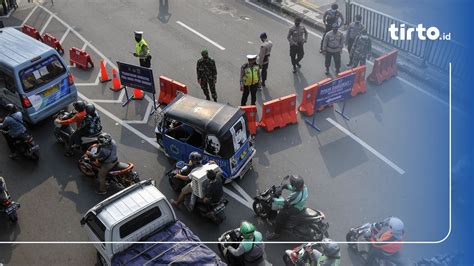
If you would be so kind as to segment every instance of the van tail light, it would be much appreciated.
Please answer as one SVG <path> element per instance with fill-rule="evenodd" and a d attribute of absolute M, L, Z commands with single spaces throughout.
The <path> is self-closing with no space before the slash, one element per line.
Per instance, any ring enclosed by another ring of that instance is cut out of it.
<path fill-rule="evenodd" d="M 30 101 L 26 95 L 21 95 L 21 102 L 23 107 L 27 108 L 32 107 L 32 105 Z"/>
<path fill-rule="evenodd" d="M 69 86 L 70 86 L 74 85 L 74 81 L 71 73 L 68 73 L 68 80 Z"/>

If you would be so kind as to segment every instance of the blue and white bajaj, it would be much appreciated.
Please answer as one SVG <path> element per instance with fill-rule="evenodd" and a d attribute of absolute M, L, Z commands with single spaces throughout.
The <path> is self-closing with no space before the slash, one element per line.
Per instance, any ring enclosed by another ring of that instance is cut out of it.
<path fill-rule="evenodd" d="M 203 155 L 204 161 L 214 160 L 222 170 L 225 183 L 229 183 L 234 179 L 243 177 L 252 166 L 252 160 L 256 152 L 251 141 L 244 110 L 225 104 L 208 101 L 183 94 L 179 94 L 176 99 L 160 111 L 157 116 L 157 125 L 155 130 L 157 141 L 167 157 L 179 161 L 187 161 L 190 153 L 196 151 Z"/>

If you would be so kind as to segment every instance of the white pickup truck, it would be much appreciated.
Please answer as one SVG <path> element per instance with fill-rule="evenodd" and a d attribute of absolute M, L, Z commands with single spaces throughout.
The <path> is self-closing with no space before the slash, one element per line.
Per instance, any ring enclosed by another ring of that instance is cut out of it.
<path fill-rule="evenodd" d="M 95 206 L 86 213 L 81 222 L 96 247 L 99 262 L 105 265 L 162 265 L 177 264 L 200 265 L 226 265 L 221 260 L 218 255 L 201 242 L 199 238 L 193 234 L 191 230 L 178 220 L 170 204 L 166 198 L 155 186 L 155 182 L 151 180 L 144 180 L 113 195 Z"/>

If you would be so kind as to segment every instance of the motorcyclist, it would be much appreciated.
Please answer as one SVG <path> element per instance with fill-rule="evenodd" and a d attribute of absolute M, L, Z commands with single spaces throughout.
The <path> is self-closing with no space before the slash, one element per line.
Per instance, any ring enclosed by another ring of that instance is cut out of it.
<path fill-rule="evenodd" d="M 321 252 L 316 249 L 313 249 L 312 245 L 305 246 L 305 254 L 303 259 L 295 265 L 308 266 L 340 266 L 340 248 L 338 244 L 330 239 L 326 238 L 321 241 L 320 247 L 322 248 Z"/>
<path fill-rule="evenodd" d="M 404 224 L 399 218 L 395 217 L 389 217 L 380 222 L 375 224 L 375 228 L 372 230 L 371 235 L 369 239 L 372 243 L 369 250 L 367 259 L 366 266 L 370 266 L 375 265 L 376 258 L 379 258 L 391 261 L 395 263 L 398 261 L 397 256 L 403 245 L 402 241 L 404 237 Z"/>
<path fill-rule="evenodd" d="M 296 215 L 302 211 L 305 207 L 306 202 L 308 198 L 308 190 L 305 184 L 303 178 L 298 175 L 289 176 L 290 180 L 290 184 L 286 184 L 281 188 L 291 191 L 291 193 L 284 202 L 284 208 L 280 209 L 276 218 L 274 232 L 270 233 L 267 238 L 271 240 L 280 237 L 280 234 L 286 222 L 290 216 Z M 278 204 L 278 199 L 274 199 L 275 204 Z"/>
<path fill-rule="evenodd" d="M 202 200 L 203 203 L 208 204 L 214 204 L 219 203 L 223 196 L 223 187 L 222 180 L 219 173 L 218 175 L 214 170 L 208 170 L 206 174 L 209 181 L 208 185 L 207 185 L 205 197 Z"/>
<path fill-rule="evenodd" d="M 89 136 L 94 136 L 98 134 L 102 131 L 102 127 L 100 117 L 93 103 L 87 103 L 85 107 L 86 115 L 82 126 L 86 128 L 87 134 Z"/>
<path fill-rule="evenodd" d="M 200 153 L 196 152 L 192 152 L 189 156 L 190 164 L 184 168 L 184 169 L 175 175 L 175 178 L 177 178 L 184 181 L 189 181 L 190 179 L 189 174 L 195 169 L 201 166 L 202 166 L 202 156 Z M 177 200 L 171 200 L 171 202 L 175 207 L 179 207 L 180 204 L 184 202 L 185 199 L 188 194 L 192 193 L 192 186 L 190 181 L 189 183 L 182 188 Z M 209 163 L 214 163 L 213 161 L 209 161 Z"/>
<path fill-rule="evenodd" d="M 265 265 L 265 246 L 263 242 L 261 242 L 263 238 L 261 233 L 255 230 L 255 226 L 251 223 L 246 221 L 243 221 L 240 226 L 241 227 L 234 230 L 239 231 L 243 239 L 239 245 L 237 249 L 236 249 L 231 246 L 224 248 L 223 252 L 226 257 L 229 252 L 233 256 L 237 258 L 241 258 L 244 265 Z"/>
<path fill-rule="evenodd" d="M 82 101 L 76 101 L 73 105 L 74 110 L 73 114 L 74 114 L 71 118 L 63 120 L 56 119 L 56 122 L 62 125 L 69 125 L 75 123 L 76 125 L 76 129 L 69 137 L 65 154 L 66 157 L 70 157 L 74 155 L 74 152 L 72 148 L 73 145 L 80 145 L 81 137 L 87 135 L 87 128 L 82 125 L 85 119 L 87 114 L 86 109 L 86 103 Z"/>
<path fill-rule="evenodd" d="M 8 156 L 12 159 L 16 159 L 19 155 L 16 153 L 15 142 L 18 140 L 23 140 L 27 134 L 27 130 L 23 121 L 22 113 L 12 104 L 7 104 L 5 107 L 8 113 L 8 115 L 1 121 L 0 125 L 0 129 L 5 131 L 7 131 L 3 134 L 12 153 Z"/>
<path fill-rule="evenodd" d="M 88 151 L 87 154 L 92 160 L 96 160 L 100 163 L 100 168 L 98 174 L 99 184 L 99 188 L 96 192 L 97 194 L 102 195 L 107 193 L 106 183 L 106 179 L 109 172 L 117 163 L 118 161 L 117 151 L 117 147 L 115 142 L 112 138 L 110 134 L 106 133 L 101 133 L 98 137 L 98 149 L 96 153 L 92 153 Z"/>

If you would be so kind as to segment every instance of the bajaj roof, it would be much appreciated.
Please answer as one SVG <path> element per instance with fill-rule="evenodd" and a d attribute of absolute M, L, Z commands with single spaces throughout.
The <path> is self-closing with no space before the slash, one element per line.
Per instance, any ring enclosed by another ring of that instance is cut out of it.
<path fill-rule="evenodd" d="M 41 42 L 36 40 L 29 36 L 14 28 L 4 28 L 0 30 L 0 64 L 8 66 L 14 68 L 20 65 L 31 62 L 31 60 L 41 56 L 48 52 L 53 52 L 54 54 L 54 49 Z"/>
<path fill-rule="evenodd" d="M 226 130 L 232 126 L 239 118 L 245 114 L 241 109 L 225 104 L 213 102 L 193 97 L 189 95 L 180 94 L 171 104 L 167 106 L 165 110 L 164 110 L 166 117 L 182 122 L 202 132 L 204 132 L 219 135 L 224 134 Z"/>

